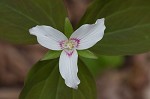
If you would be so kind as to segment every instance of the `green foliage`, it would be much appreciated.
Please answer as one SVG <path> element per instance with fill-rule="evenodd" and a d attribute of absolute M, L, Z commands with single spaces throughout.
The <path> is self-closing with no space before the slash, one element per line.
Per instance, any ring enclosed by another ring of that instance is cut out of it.
<path fill-rule="evenodd" d="M 67 15 L 66 16 L 66 11 L 62 0 L 0 0 L 0 39 L 14 43 L 21 44 L 28 44 L 35 43 L 36 41 L 35 37 L 30 35 L 28 31 L 31 28 L 37 25 L 48 25 L 53 27 L 63 32 L 64 32 L 64 22 Z"/>
<path fill-rule="evenodd" d="M 88 50 L 79 50 L 78 53 L 80 56 L 87 58 L 93 59 L 97 59 L 98 58 L 95 54 Z"/>
<path fill-rule="evenodd" d="M 61 51 L 55 51 L 51 50 L 47 52 L 46 55 L 40 60 L 49 60 L 54 59 L 59 57 L 61 53 Z"/>
<path fill-rule="evenodd" d="M 78 75 L 81 81 L 78 90 L 75 90 L 70 88 L 65 85 L 64 81 L 61 77 L 59 73 L 58 63 L 58 59 L 54 59 L 56 60 L 41 61 L 36 64 L 30 71 L 26 80 L 25 85 L 20 95 L 20 98 L 18 99 L 96 99 L 96 92 L 95 83 L 93 78 L 88 70 L 84 64 L 80 61 L 79 62 L 79 71 Z"/>
<path fill-rule="evenodd" d="M 81 58 L 81 59 L 86 65 L 94 76 L 96 77 L 100 74 L 102 73 L 107 69 L 115 69 L 121 66 L 124 62 L 124 57 L 122 56 L 99 56 L 98 59 L 94 60 L 96 59 Z"/>
<path fill-rule="evenodd" d="M 105 18 L 107 20 L 105 21 L 106 29 L 105 34 L 103 39 L 96 45 L 92 48 L 90 49 L 94 52 L 101 55 L 126 55 L 139 53 L 143 52 L 150 51 L 150 43 L 149 45 L 150 39 L 150 0 L 94 0 L 94 1 L 91 5 L 86 12 L 84 16 L 81 20 L 78 26 L 78 27 L 86 23 L 94 23 L 97 19 L 101 18 Z"/>
<path fill-rule="evenodd" d="M 66 17 L 65 22 L 65 35 L 69 38 L 73 32 L 73 28 L 71 23 L 68 17 L 67 19 Z"/>

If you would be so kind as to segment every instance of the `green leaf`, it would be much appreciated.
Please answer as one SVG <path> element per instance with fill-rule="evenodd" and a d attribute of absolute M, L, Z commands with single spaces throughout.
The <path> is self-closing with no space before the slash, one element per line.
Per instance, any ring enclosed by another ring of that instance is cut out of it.
<path fill-rule="evenodd" d="M 124 62 L 124 57 L 122 56 L 102 56 L 102 55 L 97 58 L 99 59 L 94 60 L 86 58 L 81 58 L 81 59 L 86 65 L 94 76 L 96 77 L 100 75 L 102 73 L 107 69 L 115 69 L 121 67 Z"/>
<path fill-rule="evenodd" d="M 73 28 L 71 23 L 69 19 L 70 18 L 66 18 L 65 23 L 65 35 L 69 38 L 73 32 Z"/>
<path fill-rule="evenodd" d="M 91 49 L 93 51 L 99 54 L 108 55 L 125 55 L 141 53 L 143 52 L 150 51 L 150 43 L 149 45 L 150 39 L 150 0 L 94 0 L 94 1 L 89 8 L 82 19 L 81 20 L 78 26 L 78 27 L 86 23 L 94 23 L 97 19 L 101 18 L 105 18 L 107 20 L 105 21 L 106 29 L 105 34 L 103 39 Z"/>
<path fill-rule="evenodd" d="M 61 53 L 61 51 L 55 51 L 51 50 L 47 52 L 46 55 L 40 60 L 47 60 L 54 59 L 59 57 Z"/>
<path fill-rule="evenodd" d="M 27 44 L 36 43 L 36 41 L 35 37 L 30 35 L 28 31 L 29 31 L 29 29 L 37 25 L 46 25 L 51 26 L 63 32 L 64 32 L 64 25 L 66 16 L 66 11 L 62 0 L 0 0 L 0 39 L 14 43 L 21 44 Z"/>
<path fill-rule="evenodd" d="M 70 88 L 65 85 L 64 81 L 60 75 L 59 72 L 58 63 L 58 59 L 54 59 L 56 60 L 41 61 L 36 64 L 30 71 L 26 80 L 25 85 L 20 95 L 20 98 L 18 99 L 96 99 L 96 92 L 95 83 L 93 78 L 88 70 L 84 64 L 80 61 L 79 62 L 79 72 L 78 74 L 81 81 L 81 82 L 78 89 L 76 90 Z"/>
<path fill-rule="evenodd" d="M 78 53 L 80 56 L 87 58 L 93 59 L 97 59 L 98 58 L 95 54 L 88 50 L 79 50 Z"/>

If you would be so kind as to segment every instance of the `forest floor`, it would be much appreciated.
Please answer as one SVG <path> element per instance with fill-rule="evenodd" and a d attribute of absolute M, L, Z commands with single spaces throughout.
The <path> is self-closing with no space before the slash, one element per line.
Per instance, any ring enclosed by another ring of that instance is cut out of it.
<path fill-rule="evenodd" d="M 21 88 L 1 88 L 0 91 L 0 99 L 18 99 L 19 94 L 21 90 Z"/>

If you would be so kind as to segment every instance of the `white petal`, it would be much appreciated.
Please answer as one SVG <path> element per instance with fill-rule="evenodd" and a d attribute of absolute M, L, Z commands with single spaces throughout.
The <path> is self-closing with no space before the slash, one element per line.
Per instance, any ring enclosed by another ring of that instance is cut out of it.
<path fill-rule="evenodd" d="M 57 30 L 49 26 L 47 26 L 41 25 L 43 26 L 38 26 L 34 27 L 29 30 L 30 34 L 37 36 L 37 39 L 40 44 L 45 47 L 52 50 L 61 50 L 61 48 L 59 42 L 66 40 L 67 40 L 67 38 L 64 34 Z"/>
<path fill-rule="evenodd" d="M 87 24 L 83 25 L 72 34 L 70 38 L 74 38 L 80 40 L 79 44 L 77 48 L 79 50 L 87 49 L 93 46 L 94 45 L 103 38 L 105 28 L 106 28 L 104 24 L 104 18 L 102 19 L 98 19 L 95 24 Z"/>
<path fill-rule="evenodd" d="M 77 51 L 75 50 L 71 51 L 67 51 L 63 50 L 60 56 L 59 63 L 59 70 L 61 75 L 65 81 L 65 84 L 69 87 L 76 89 L 78 88 L 78 83 L 79 85 L 80 81 L 77 75 L 78 69 L 77 63 L 78 57 Z"/>

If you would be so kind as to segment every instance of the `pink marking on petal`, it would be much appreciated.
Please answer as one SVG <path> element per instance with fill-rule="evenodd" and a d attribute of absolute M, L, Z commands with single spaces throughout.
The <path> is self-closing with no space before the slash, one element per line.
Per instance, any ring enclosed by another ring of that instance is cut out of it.
<path fill-rule="evenodd" d="M 65 51 L 68 56 L 71 57 L 74 51 L 75 50 L 71 51 Z"/>
<path fill-rule="evenodd" d="M 63 48 L 64 50 L 64 46 L 63 46 L 66 41 L 67 40 L 63 40 L 59 42 L 59 44 L 62 50 Z"/>

